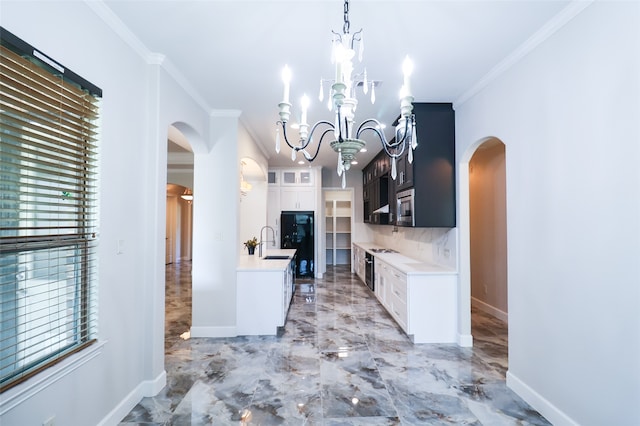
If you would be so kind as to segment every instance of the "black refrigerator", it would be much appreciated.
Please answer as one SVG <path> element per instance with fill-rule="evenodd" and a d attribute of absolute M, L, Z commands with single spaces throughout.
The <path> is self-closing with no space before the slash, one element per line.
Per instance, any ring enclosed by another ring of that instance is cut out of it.
<path fill-rule="evenodd" d="M 282 211 L 281 216 L 281 247 L 285 249 L 297 248 L 296 259 L 296 277 L 314 277 L 314 213 L 311 211 Z"/>

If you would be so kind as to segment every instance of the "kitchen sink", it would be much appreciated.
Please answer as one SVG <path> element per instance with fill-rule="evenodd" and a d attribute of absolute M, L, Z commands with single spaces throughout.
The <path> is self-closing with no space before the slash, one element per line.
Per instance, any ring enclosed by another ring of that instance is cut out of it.
<path fill-rule="evenodd" d="M 289 256 L 287 255 L 269 255 L 262 258 L 265 260 L 282 260 L 289 259 Z"/>

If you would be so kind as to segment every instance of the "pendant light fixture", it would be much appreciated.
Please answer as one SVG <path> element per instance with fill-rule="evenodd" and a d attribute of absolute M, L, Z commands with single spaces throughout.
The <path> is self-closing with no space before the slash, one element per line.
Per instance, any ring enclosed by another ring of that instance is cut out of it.
<path fill-rule="evenodd" d="M 330 85 L 328 107 L 334 114 L 333 120 L 321 120 L 310 126 L 307 122 L 309 99 L 304 95 L 301 101 L 301 118 L 299 126 L 299 140 L 296 144 L 290 142 L 286 126 L 291 116 L 290 90 L 291 70 L 285 65 L 282 74 L 284 89 L 283 100 L 279 104 L 279 119 L 276 124 L 276 152 L 280 153 L 281 143 L 280 128 L 285 142 L 291 149 L 291 158 L 294 162 L 300 150 L 307 161 L 312 162 L 317 157 L 321 145 L 325 137 L 330 139 L 329 144 L 337 154 L 337 174 L 342 177 L 342 188 L 346 185 L 346 172 L 355 161 L 356 154 L 365 148 L 366 143 L 361 137 L 366 132 L 371 132 L 378 137 L 386 153 L 391 159 L 391 176 L 395 180 L 397 173 L 396 161 L 407 149 L 409 162 L 413 159 L 412 152 L 417 146 L 416 122 L 412 103 L 414 98 L 411 93 L 410 76 L 414 67 L 407 56 L 402 66 L 404 79 L 400 95 L 400 115 L 393 140 L 388 141 L 382 130 L 384 126 L 377 120 L 372 118 L 364 120 L 354 133 L 355 112 L 358 102 L 356 98 L 356 89 L 360 87 L 365 95 L 370 92 L 371 102 L 375 103 L 375 90 L 381 81 L 369 80 L 366 70 L 355 74 L 353 62 L 357 45 L 359 49 L 358 59 L 362 62 L 363 50 L 363 29 L 350 35 L 349 0 L 344 0 L 344 22 L 342 34 L 332 32 L 332 62 L 335 67 L 335 75 L 333 80 L 320 79 L 319 99 L 322 103 L 324 96 L 324 84 Z M 315 148 L 313 148 L 313 135 L 317 132 L 321 132 Z"/>

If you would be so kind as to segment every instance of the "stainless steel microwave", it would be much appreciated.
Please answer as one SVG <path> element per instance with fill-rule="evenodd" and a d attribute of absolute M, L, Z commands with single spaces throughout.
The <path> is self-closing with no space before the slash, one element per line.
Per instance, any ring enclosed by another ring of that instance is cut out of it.
<path fill-rule="evenodd" d="M 415 227 L 414 198 L 415 193 L 413 188 L 407 190 L 396 193 L 397 203 L 397 210 L 396 208 L 397 217 L 396 224 L 399 226 Z"/>

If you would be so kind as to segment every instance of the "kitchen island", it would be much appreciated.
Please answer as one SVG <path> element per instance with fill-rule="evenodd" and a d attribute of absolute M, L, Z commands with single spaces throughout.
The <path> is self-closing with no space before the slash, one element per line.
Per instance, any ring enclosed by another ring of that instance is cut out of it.
<path fill-rule="evenodd" d="M 273 249 L 266 250 L 262 257 L 256 255 L 241 255 L 238 261 L 237 271 L 236 326 L 238 335 L 277 335 L 280 328 L 284 326 L 294 290 L 295 249 Z"/>
<path fill-rule="evenodd" d="M 363 257 L 365 252 L 374 255 L 374 294 L 391 316 L 412 340 L 415 343 L 457 343 L 457 271 L 452 268 L 418 260 L 397 252 L 379 252 L 385 249 L 373 243 L 353 243 L 354 257 Z M 363 277 L 359 271 L 364 259 L 354 258 L 353 262 L 360 277 Z"/>

